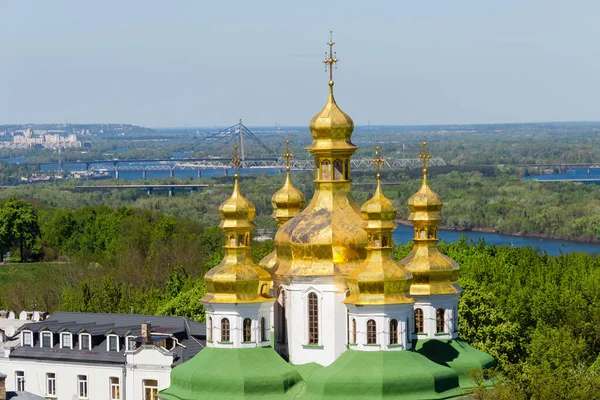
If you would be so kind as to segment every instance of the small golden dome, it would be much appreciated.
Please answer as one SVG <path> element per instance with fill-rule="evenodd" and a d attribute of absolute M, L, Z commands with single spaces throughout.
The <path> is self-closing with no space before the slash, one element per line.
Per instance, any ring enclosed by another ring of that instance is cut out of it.
<path fill-rule="evenodd" d="M 247 249 L 240 249 L 235 255 L 236 250 L 231 249 L 221 263 L 209 271 L 205 276 L 205 283 L 207 291 L 207 295 L 202 299 L 203 302 L 214 303 L 239 303 L 254 302 L 275 301 L 269 295 L 269 289 L 272 285 L 272 281 L 269 273 L 263 269 L 255 265 L 246 253 Z"/>
<path fill-rule="evenodd" d="M 272 196 L 271 203 L 274 208 L 274 217 L 280 225 L 297 215 L 305 205 L 306 201 L 303 193 L 293 186 L 290 176 L 290 172 L 286 171 L 286 178 L 283 187 Z"/>
<path fill-rule="evenodd" d="M 309 127 L 314 140 L 312 144 L 308 147 L 308 150 L 314 149 L 317 150 L 321 148 L 330 148 L 333 142 L 336 148 L 357 148 L 351 142 L 351 137 L 354 128 L 354 124 L 351 118 L 338 107 L 333 94 L 332 83 L 330 83 L 329 96 L 326 104 L 321 111 L 314 116 L 311 121 Z"/>
<path fill-rule="evenodd" d="M 254 205 L 246 198 L 240 192 L 237 173 L 236 174 L 233 193 L 225 202 L 220 205 L 219 212 L 222 220 L 220 227 L 224 229 L 233 228 L 244 228 L 251 229 L 255 226 L 251 222 L 254 218 L 256 209 Z"/>
<path fill-rule="evenodd" d="M 367 257 L 358 268 L 350 273 L 347 278 L 350 294 L 344 302 L 359 305 L 371 305 L 413 303 L 415 300 L 408 295 L 413 274 L 393 259 L 392 251 L 393 247 L 392 231 L 397 227 L 394 221 L 397 212 L 390 200 L 386 198 L 382 192 L 378 172 L 377 177 L 377 187 L 373 196 L 362 206 L 361 210 L 364 221 L 363 227 L 369 238 L 369 245 L 367 249 Z"/>
<path fill-rule="evenodd" d="M 461 290 L 457 283 L 459 266 L 454 260 L 440 252 L 437 246 L 438 240 L 438 226 L 441 220 L 441 211 L 443 204 L 440 197 L 429 188 L 427 181 L 427 161 L 430 157 L 427 153 L 427 143 L 423 141 L 423 152 L 420 156 L 423 160 L 424 164 L 422 185 L 418 192 L 409 199 L 408 203 L 410 211 L 409 220 L 414 224 L 414 245 L 410 254 L 400 261 L 406 268 L 412 272 L 414 279 L 410 289 L 410 295 L 459 294 Z"/>
<path fill-rule="evenodd" d="M 225 231 L 225 254 L 223 260 L 206 274 L 204 279 L 207 291 L 206 295 L 201 301 L 209 303 L 246 303 L 274 301 L 269 295 L 269 289 L 273 283 L 270 274 L 263 269 L 255 265 L 250 255 L 250 231 L 254 226 L 252 222 L 255 214 L 255 206 L 240 193 L 237 170 L 240 163 L 237 153 L 236 145 L 232 162 L 236 169 L 233 193 L 218 209 L 222 219 L 220 226 Z"/>

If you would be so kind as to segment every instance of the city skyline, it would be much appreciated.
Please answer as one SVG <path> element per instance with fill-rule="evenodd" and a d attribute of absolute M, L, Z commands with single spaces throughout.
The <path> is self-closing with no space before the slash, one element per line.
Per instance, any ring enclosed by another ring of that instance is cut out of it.
<path fill-rule="evenodd" d="M 66 0 L 45 4 L 1 4 L 0 41 L 4 56 L 0 68 L 0 124 L 67 122 L 74 123 L 132 123 L 150 127 L 231 125 L 240 117 L 250 126 L 305 126 L 325 101 L 328 76 L 321 64 L 332 29 L 340 63 L 334 77 L 337 103 L 360 125 L 427 125 L 600 120 L 594 98 L 600 87 L 600 74 L 595 67 L 600 59 L 600 53 L 594 42 L 600 31 L 593 17 L 600 11 L 600 5 L 587 0 L 563 4 L 559 1 L 507 1 L 500 4 L 481 4 L 475 1 L 423 4 L 389 1 L 376 6 L 343 2 L 287 4 L 265 1 L 259 6 L 241 3 L 229 8 L 218 4 L 199 4 L 189 1 L 166 5 L 157 1 L 89 4 Z"/>

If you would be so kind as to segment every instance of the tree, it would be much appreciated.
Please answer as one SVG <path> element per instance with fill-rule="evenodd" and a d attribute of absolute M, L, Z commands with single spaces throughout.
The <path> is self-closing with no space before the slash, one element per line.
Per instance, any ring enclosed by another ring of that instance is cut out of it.
<path fill-rule="evenodd" d="M 40 236 L 40 229 L 38 221 L 38 212 L 32 205 L 15 197 L 10 197 L 4 204 L 0 213 L 0 240 L 2 247 L 6 246 L 10 247 L 18 244 L 20 252 L 20 261 L 23 262 L 31 256 L 31 252 L 35 247 Z"/>

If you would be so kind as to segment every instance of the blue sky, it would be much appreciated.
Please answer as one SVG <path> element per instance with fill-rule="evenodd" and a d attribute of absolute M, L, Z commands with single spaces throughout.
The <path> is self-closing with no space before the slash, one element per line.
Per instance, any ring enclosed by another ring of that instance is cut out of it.
<path fill-rule="evenodd" d="M 0 0 L 0 124 L 56 122 L 86 123 L 115 122 L 154 126 L 229 126 L 242 117 L 246 125 L 306 125 L 325 102 L 328 77 L 322 64 L 329 30 L 333 30 L 339 62 L 335 75 L 337 103 L 359 124 L 432 124 L 600 120 L 600 23 L 600 2 L 575 0 L 429 1 L 208 1 L 105 0 L 101 1 L 62 0 L 44 1 Z"/>

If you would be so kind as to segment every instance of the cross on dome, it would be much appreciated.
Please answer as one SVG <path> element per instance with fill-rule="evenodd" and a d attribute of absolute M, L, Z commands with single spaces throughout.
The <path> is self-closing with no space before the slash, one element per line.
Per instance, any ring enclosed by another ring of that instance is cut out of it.
<path fill-rule="evenodd" d="M 289 171 L 290 169 L 290 160 L 293 156 L 294 155 L 290 152 L 289 145 L 290 142 L 289 137 L 286 141 L 286 145 L 285 152 L 283 156 L 286 160 L 286 170 Z"/>
<path fill-rule="evenodd" d="M 428 160 L 432 158 L 430 154 L 427 151 L 427 147 L 428 143 L 425 141 L 422 142 L 423 149 L 419 157 L 422 160 L 423 164 L 423 173 L 425 176 L 427 172 L 427 168 Z"/>
<path fill-rule="evenodd" d="M 376 177 L 379 182 L 380 178 L 380 171 L 381 167 L 385 162 L 380 153 L 380 147 L 378 143 L 376 146 L 375 156 L 375 160 L 374 158 L 373 163 L 375 165 L 377 170 L 377 174 Z"/>
<path fill-rule="evenodd" d="M 338 60 L 337 57 L 336 52 L 333 52 L 333 45 L 336 43 L 332 41 L 332 31 L 330 31 L 330 41 L 328 42 L 329 48 L 329 56 L 326 51 L 324 62 L 326 71 L 329 70 L 330 80 L 328 85 L 333 86 L 333 70 L 334 64 L 337 70 L 337 64 Z"/>
<path fill-rule="evenodd" d="M 237 141 L 234 145 L 234 150 L 233 150 L 231 162 L 235 169 L 235 176 L 237 179 L 239 167 L 241 163 L 241 161 L 239 157 Z"/>

